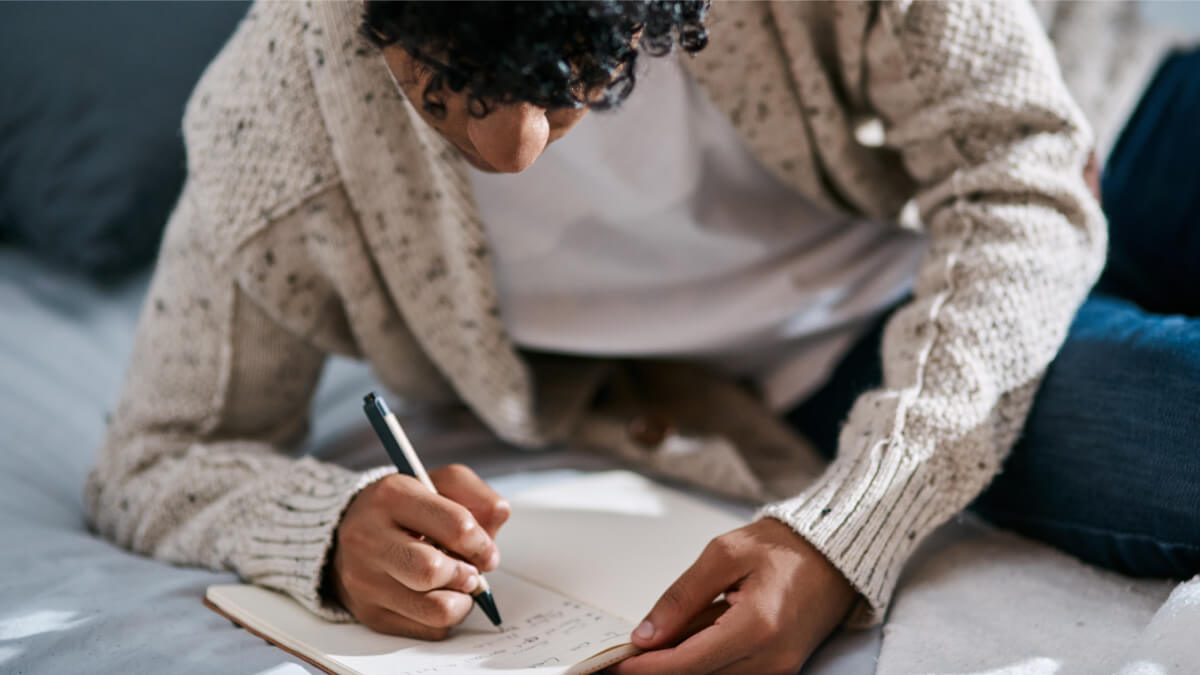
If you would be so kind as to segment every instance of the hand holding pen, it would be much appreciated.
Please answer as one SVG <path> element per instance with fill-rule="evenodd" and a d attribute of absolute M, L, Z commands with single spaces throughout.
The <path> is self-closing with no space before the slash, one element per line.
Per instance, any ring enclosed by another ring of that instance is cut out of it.
<path fill-rule="evenodd" d="M 441 639 L 471 611 L 473 597 L 497 624 L 499 616 L 489 594 L 480 593 L 487 585 L 479 571 L 490 571 L 499 564 L 499 553 L 492 538 L 511 513 L 507 503 L 470 469 L 456 464 L 427 473 L 428 482 L 404 473 L 409 467 L 397 465 L 402 471 L 367 486 L 355 497 L 339 524 L 329 582 L 339 601 L 363 624 L 376 631 L 425 639 Z M 385 441 L 390 456 L 399 445 L 393 436 L 393 448 Z M 425 469 L 414 467 L 412 474 L 422 475 Z M 370 397 L 368 405 L 383 401 Z M 379 432 L 378 418 L 371 421 Z"/>

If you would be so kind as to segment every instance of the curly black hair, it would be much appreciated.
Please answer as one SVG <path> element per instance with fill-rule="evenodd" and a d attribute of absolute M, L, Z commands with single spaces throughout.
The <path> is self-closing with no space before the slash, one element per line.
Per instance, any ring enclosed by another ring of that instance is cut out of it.
<path fill-rule="evenodd" d="M 546 109 L 579 108 L 605 109 L 615 107 L 629 95 L 636 82 L 635 67 L 640 52 L 659 57 L 672 51 L 676 44 L 691 54 L 705 47 L 709 35 L 703 23 L 709 0 L 450 2 L 392 2 L 369 0 L 360 31 L 376 46 L 398 45 L 429 70 L 431 77 L 423 93 L 423 108 L 437 119 L 445 116 L 445 106 L 438 94 L 444 86 L 454 92 L 468 91 L 468 111 L 475 117 L 486 117 L 492 106 L 526 102 Z"/>

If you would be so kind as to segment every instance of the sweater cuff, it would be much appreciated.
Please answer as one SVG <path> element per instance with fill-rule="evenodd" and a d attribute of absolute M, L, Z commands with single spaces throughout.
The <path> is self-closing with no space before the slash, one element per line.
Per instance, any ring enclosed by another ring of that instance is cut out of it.
<path fill-rule="evenodd" d="M 928 465 L 885 440 L 878 440 L 858 455 L 837 458 L 816 482 L 796 497 L 768 505 L 759 511 L 758 518 L 772 517 L 786 524 L 820 551 L 847 579 L 861 595 L 862 599 L 846 621 L 849 626 L 866 627 L 882 621 L 903 565 L 922 538 L 940 523 L 943 515 L 937 505 L 936 482 Z"/>
<path fill-rule="evenodd" d="M 381 466 L 360 474 L 305 458 L 297 461 L 285 492 L 270 503 L 263 527 L 249 536 L 245 543 L 249 546 L 247 558 L 240 571 L 243 577 L 255 584 L 285 592 L 322 619 L 333 622 L 351 622 L 354 617 L 339 604 L 322 596 L 321 587 L 337 527 L 345 510 L 359 491 L 378 480 L 396 472 L 395 466 Z"/>

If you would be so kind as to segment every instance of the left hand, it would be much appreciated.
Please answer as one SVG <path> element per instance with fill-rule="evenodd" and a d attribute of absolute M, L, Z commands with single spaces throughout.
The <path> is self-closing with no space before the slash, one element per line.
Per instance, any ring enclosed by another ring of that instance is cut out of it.
<path fill-rule="evenodd" d="M 796 673 L 816 647 L 830 634 L 850 610 L 857 592 L 819 551 L 781 522 L 766 518 L 715 538 L 686 572 L 664 593 L 632 636 L 634 645 L 649 651 L 618 664 L 611 671 L 619 675 L 636 675 L 646 673 Z M 711 608 L 713 600 L 723 592 L 729 608 L 712 623 L 687 637 L 693 618 Z"/>

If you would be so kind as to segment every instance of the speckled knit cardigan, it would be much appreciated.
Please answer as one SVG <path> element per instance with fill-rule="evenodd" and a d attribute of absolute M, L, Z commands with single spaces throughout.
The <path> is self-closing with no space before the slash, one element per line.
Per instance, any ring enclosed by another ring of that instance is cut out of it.
<path fill-rule="evenodd" d="M 517 351 L 503 328 L 483 229 L 471 196 L 465 163 L 395 90 L 380 54 L 357 35 L 358 3 L 258 3 L 199 83 L 184 117 L 190 176 L 172 218 L 142 316 L 123 394 L 85 492 L 87 509 L 98 531 L 122 545 L 166 561 L 234 570 L 248 581 L 284 590 L 325 618 L 350 618 L 320 594 L 320 575 L 339 516 L 354 493 L 389 470 L 360 473 L 285 453 L 306 432 L 306 410 L 327 352 L 365 358 L 391 390 L 411 401 L 463 401 L 502 439 L 527 448 L 561 441 L 602 449 L 658 471 L 771 502 L 761 513 L 785 522 L 820 549 L 863 594 L 854 622 L 880 619 L 904 562 L 921 538 L 965 506 L 992 479 L 1021 429 L 1037 385 L 1102 264 L 1106 243 L 1104 219 L 1080 176 L 1091 142 L 1088 125 L 1068 94 L 1035 13 L 1023 3 L 1002 0 L 955 3 L 719 3 L 711 9 L 711 42 L 687 67 L 764 167 L 797 192 L 825 208 L 897 221 L 909 200 L 931 242 L 915 283 L 914 298 L 889 321 L 883 343 L 884 386 L 859 398 L 842 430 L 838 457 L 827 468 L 748 391 L 687 367 L 540 356 Z M 673 421 L 660 439 L 627 433 L 630 421 L 649 411 Z M 853 132 L 872 118 L 883 123 L 883 145 L 861 144 Z"/>

